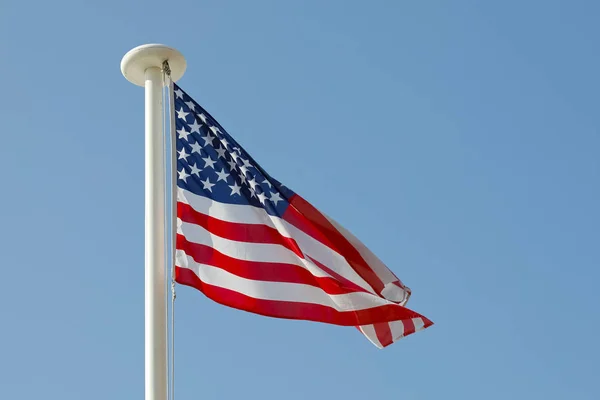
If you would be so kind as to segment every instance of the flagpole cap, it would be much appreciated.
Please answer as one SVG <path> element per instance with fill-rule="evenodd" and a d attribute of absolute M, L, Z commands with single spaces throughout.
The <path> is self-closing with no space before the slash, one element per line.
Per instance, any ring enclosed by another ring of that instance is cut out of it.
<path fill-rule="evenodd" d="M 136 85 L 141 86 L 145 86 L 145 73 L 146 69 L 154 67 L 162 68 L 164 61 L 168 61 L 171 72 L 171 78 L 174 82 L 180 80 L 184 73 L 187 65 L 184 56 L 177 50 L 161 44 L 146 44 L 134 48 L 125 54 L 121 62 L 121 72 L 127 80 Z"/>

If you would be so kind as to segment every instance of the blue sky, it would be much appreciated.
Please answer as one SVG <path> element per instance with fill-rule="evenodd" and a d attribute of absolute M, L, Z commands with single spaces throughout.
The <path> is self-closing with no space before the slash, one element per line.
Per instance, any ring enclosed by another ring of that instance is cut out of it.
<path fill-rule="evenodd" d="M 0 392 L 3 398 L 107 399 L 143 397 L 143 269 L 144 261 L 143 90 L 128 83 L 118 70 L 121 57 L 135 45 L 158 42 L 178 48 L 187 57 L 188 69 L 180 85 L 209 111 L 268 172 L 353 231 L 414 291 L 409 306 L 437 324 L 380 351 L 352 328 L 262 317 L 219 306 L 191 288 L 177 288 L 177 398 L 182 399 L 441 399 L 598 399 L 598 284 L 600 261 L 600 153 L 599 3 L 591 1 L 418 2 L 396 1 L 253 1 L 104 2 L 4 0 L 0 6 L 0 72 L 4 78 L 0 106 L 0 228 L 2 283 L 0 294 Z"/>

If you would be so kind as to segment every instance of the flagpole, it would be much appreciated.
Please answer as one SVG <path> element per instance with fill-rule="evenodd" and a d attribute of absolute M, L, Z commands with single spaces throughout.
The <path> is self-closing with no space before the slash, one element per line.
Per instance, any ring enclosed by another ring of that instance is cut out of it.
<path fill-rule="evenodd" d="M 165 239 L 166 192 L 165 149 L 163 131 L 163 74 L 162 67 L 164 60 L 168 61 L 172 80 L 176 81 L 182 77 L 186 68 L 186 62 L 182 54 L 176 50 L 160 44 L 147 44 L 131 49 L 121 60 L 121 70 L 126 79 L 136 85 L 145 87 L 145 400 L 167 400 L 167 330 L 166 271 L 165 258 L 168 244 Z"/>

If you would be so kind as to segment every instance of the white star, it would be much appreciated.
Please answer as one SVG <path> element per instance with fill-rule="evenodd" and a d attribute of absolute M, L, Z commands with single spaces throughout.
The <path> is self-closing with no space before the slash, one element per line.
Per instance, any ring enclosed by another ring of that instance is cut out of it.
<path fill-rule="evenodd" d="M 249 187 L 248 189 L 251 195 L 251 197 L 256 197 L 256 193 L 255 190 Z"/>
<path fill-rule="evenodd" d="M 201 145 L 197 142 L 196 142 L 192 144 L 191 143 L 192 153 L 197 152 L 195 153 L 201 154 Z"/>
<path fill-rule="evenodd" d="M 178 151 L 179 156 L 178 159 L 184 159 L 184 161 L 187 161 L 187 157 L 191 156 L 185 152 L 185 148 L 181 148 L 183 149 L 179 152 Z"/>
<path fill-rule="evenodd" d="M 246 183 L 246 177 L 243 175 L 239 175 L 240 180 L 242 184 L 242 185 Z"/>
<path fill-rule="evenodd" d="M 194 123 L 190 125 L 189 126 L 191 130 L 191 133 L 198 132 L 196 133 L 200 133 L 200 128 L 202 125 L 197 123 L 197 122 L 194 118 Z"/>
<path fill-rule="evenodd" d="M 212 146 L 212 144 L 213 138 L 209 135 L 211 134 L 207 134 L 207 136 L 202 138 L 205 142 L 204 146 Z"/>
<path fill-rule="evenodd" d="M 206 132 L 207 137 L 210 137 L 211 138 L 211 142 L 212 141 L 217 138 L 217 136 L 213 134 L 209 131 Z"/>
<path fill-rule="evenodd" d="M 246 160 L 242 158 L 242 160 L 244 164 L 244 166 L 248 168 L 253 167 L 251 163 L 250 164 L 249 160 Z"/>
<path fill-rule="evenodd" d="M 205 115 L 202 112 L 199 116 L 199 117 L 202 121 L 202 122 L 206 124 L 206 120 L 207 120 Z"/>
<path fill-rule="evenodd" d="M 223 144 L 226 149 L 228 145 L 229 147 L 229 143 L 224 137 L 222 140 L 221 138 L 221 143 Z"/>
<path fill-rule="evenodd" d="M 190 127 L 192 133 L 196 132 L 196 133 L 200 134 L 200 127 L 202 127 L 202 125 L 197 122 L 195 117 L 194 119 L 194 123 L 192 124 L 188 124 Z"/>
<path fill-rule="evenodd" d="M 191 176 L 187 174 L 183 168 L 181 171 L 178 171 L 179 179 L 184 180 L 182 181 L 186 182 L 187 177 Z"/>
<path fill-rule="evenodd" d="M 237 166 L 234 160 L 229 160 L 231 161 L 228 161 L 230 171 L 233 171 L 237 169 Z"/>
<path fill-rule="evenodd" d="M 225 168 L 223 168 L 221 172 L 217 172 L 215 171 L 218 176 L 217 182 L 221 180 L 227 182 L 227 178 L 230 176 L 225 170 Z"/>
<path fill-rule="evenodd" d="M 189 107 L 191 111 L 195 111 L 195 104 L 191 101 L 187 102 L 184 103 Z"/>
<path fill-rule="evenodd" d="M 201 172 L 201 169 L 197 168 L 196 164 L 195 162 L 192 166 L 191 164 L 191 174 L 194 174 L 199 177 L 199 173 Z"/>
<path fill-rule="evenodd" d="M 218 136 L 218 133 L 220 133 L 220 131 L 218 127 L 214 126 L 210 126 L 209 129 L 216 135 L 214 136 Z"/>
<path fill-rule="evenodd" d="M 177 98 L 179 98 L 183 99 L 183 91 L 182 93 L 181 89 L 178 89 L 173 92 L 175 93 Z"/>
<path fill-rule="evenodd" d="M 248 169 L 244 166 L 240 166 L 239 168 L 243 175 L 247 175 L 248 173 Z"/>
<path fill-rule="evenodd" d="M 241 196 L 240 190 L 242 187 L 236 184 L 238 183 L 234 181 L 234 185 L 228 185 L 231 189 L 232 191 L 230 195 L 232 196 L 235 194 L 237 194 Z"/>
<path fill-rule="evenodd" d="M 241 151 L 239 147 L 235 147 L 234 146 L 233 151 L 237 151 L 241 156 Z"/>
<path fill-rule="evenodd" d="M 234 152 L 233 152 L 230 154 L 233 160 L 237 163 L 237 159 L 240 157 Z"/>
<path fill-rule="evenodd" d="M 252 188 L 252 189 L 256 189 L 256 187 L 258 184 L 253 176 L 252 179 L 249 180 L 248 183 Z"/>
<path fill-rule="evenodd" d="M 221 158 L 226 159 L 225 155 L 226 151 L 226 149 L 221 147 L 217 148 L 219 149 L 215 149 L 218 154 L 218 158 Z"/>
<path fill-rule="evenodd" d="M 181 108 L 178 112 L 177 110 L 178 118 L 185 120 L 183 121 L 186 121 L 186 116 L 190 113 L 184 112 L 183 107 L 181 107 Z"/>
<path fill-rule="evenodd" d="M 206 181 L 201 181 L 201 182 L 203 185 L 203 189 L 208 189 L 211 193 L 212 191 L 212 187 L 216 185 L 214 184 L 212 184 L 207 176 Z"/>
<path fill-rule="evenodd" d="M 270 189 L 272 186 L 270 182 L 269 182 L 267 178 L 264 179 L 266 180 L 262 182 L 262 184 L 266 184 Z"/>
<path fill-rule="evenodd" d="M 271 193 L 271 195 L 270 200 L 274 203 L 275 207 L 279 201 L 283 201 L 283 200 L 280 196 L 279 192 L 274 192 L 276 193 Z"/>
<path fill-rule="evenodd" d="M 180 139 L 184 139 L 184 140 L 188 141 L 188 137 L 190 133 L 185 130 L 185 127 L 183 127 L 179 130 L 177 130 L 178 136 Z"/>
<path fill-rule="evenodd" d="M 209 154 L 206 158 L 202 158 L 205 162 L 205 168 L 207 168 L 209 167 L 214 169 L 214 165 L 216 162 L 217 161 L 213 161 Z"/>
<path fill-rule="evenodd" d="M 265 204 L 265 199 L 266 201 L 267 197 L 264 192 L 262 192 L 258 194 L 258 198 L 261 203 L 264 204 Z"/>

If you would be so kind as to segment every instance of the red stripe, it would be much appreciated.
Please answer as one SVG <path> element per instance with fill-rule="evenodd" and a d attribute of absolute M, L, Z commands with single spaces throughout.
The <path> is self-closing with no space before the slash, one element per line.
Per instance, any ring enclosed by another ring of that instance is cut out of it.
<path fill-rule="evenodd" d="M 406 336 L 410 334 L 415 333 L 416 329 L 414 322 L 411 320 L 413 319 L 409 320 L 403 321 L 404 327 L 404 336 Z"/>
<path fill-rule="evenodd" d="M 192 270 L 176 266 L 176 281 L 181 284 L 193 287 L 199 290 L 212 300 L 224 305 L 238 309 L 262 315 L 279 318 L 290 319 L 306 320 L 346 326 L 366 325 L 393 320 L 404 320 L 421 316 L 413 311 L 401 306 L 393 304 L 378 307 L 366 310 L 350 311 L 342 312 L 326 306 L 310 303 L 257 299 L 232 290 L 204 283 Z"/>
<path fill-rule="evenodd" d="M 384 322 L 382 323 L 377 323 L 373 325 L 376 335 L 379 341 L 383 347 L 385 347 L 393 343 L 393 339 L 391 330 L 388 322 Z"/>
<path fill-rule="evenodd" d="M 434 323 L 430 320 L 425 317 L 422 316 L 421 318 L 423 319 L 424 323 L 424 325 L 422 329 L 425 329 L 433 325 Z"/>
<path fill-rule="evenodd" d="M 290 199 L 290 205 L 285 212 L 283 218 L 288 222 L 329 247 L 335 250 L 344 257 L 353 269 L 354 269 L 379 295 L 385 286 L 379 277 L 372 269 L 350 242 L 330 223 L 328 219 L 324 216 L 313 206 L 297 194 Z"/>
<path fill-rule="evenodd" d="M 349 280 L 339 274 L 325 265 L 313 258 L 309 256 L 307 257 L 322 270 L 331 276 L 339 282 L 341 286 L 353 291 L 358 292 L 364 292 L 371 293 Z"/>
<path fill-rule="evenodd" d="M 176 248 L 183 251 L 198 263 L 209 265 L 222 269 L 242 278 L 260 281 L 281 282 L 303 284 L 320 288 L 326 293 L 331 295 L 344 294 L 356 292 L 367 292 L 358 286 L 352 287 L 348 287 L 343 285 L 335 279 L 327 277 L 316 277 L 307 270 L 297 265 L 285 263 L 248 261 L 230 257 L 208 246 L 190 242 L 182 235 L 177 235 L 177 243 Z"/>
<path fill-rule="evenodd" d="M 184 222 L 201 226 L 211 233 L 226 239 L 237 241 L 253 243 L 272 244 L 280 245 L 292 251 L 300 258 L 305 257 L 294 239 L 288 238 L 283 236 L 274 228 L 260 224 L 236 223 L 221 220 L 196 211 L 188 204 L 177 202 L 177 216 Z"/>

